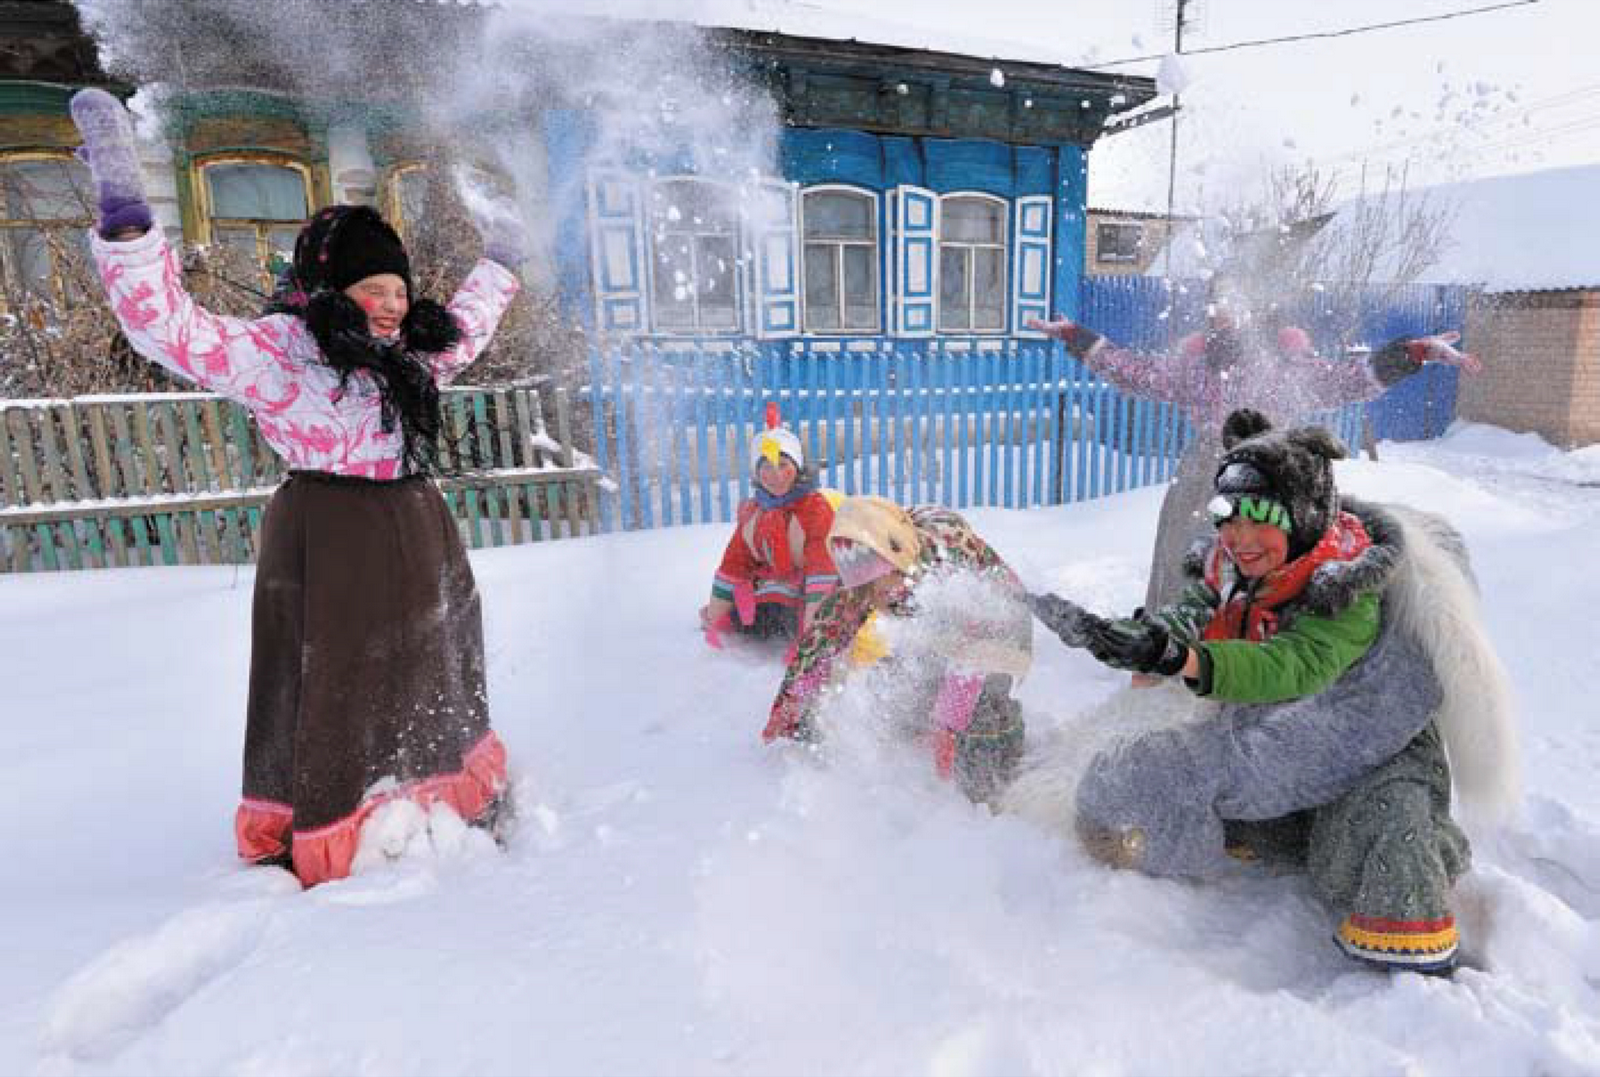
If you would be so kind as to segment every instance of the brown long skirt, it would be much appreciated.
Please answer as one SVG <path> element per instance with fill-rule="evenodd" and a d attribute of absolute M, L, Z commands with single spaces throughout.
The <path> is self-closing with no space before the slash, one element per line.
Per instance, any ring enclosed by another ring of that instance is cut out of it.
<path fill-rule="evenodd" d="M 447 803 L 469 821 L 484 814 L 505 785 L 505 753 L 488 724 L 480 598 L 456 525 L 436 485 L 422 477 L 385 482 L 297 471 L 276 491 L 265 512 L 254 595 L 250 681 L 241 805 L 235 821 L 240 855 L 252 861 L 291 858 L 295 873 L 308 885 L 348 874 L 364 819 L 378 804 L 397 795 Z"/>

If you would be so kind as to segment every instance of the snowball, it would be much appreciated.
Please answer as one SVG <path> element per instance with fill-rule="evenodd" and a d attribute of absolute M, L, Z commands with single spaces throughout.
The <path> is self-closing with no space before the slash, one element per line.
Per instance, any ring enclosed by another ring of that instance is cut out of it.
<path fill-rule="evenodd" d="M 1191 77 L 1176 54 L 1168 54 L 1161 59 L 1156 76 L 1158 93 L 1166 95 L 1175 95 L 1180 93 L 1191 83 Z"/>

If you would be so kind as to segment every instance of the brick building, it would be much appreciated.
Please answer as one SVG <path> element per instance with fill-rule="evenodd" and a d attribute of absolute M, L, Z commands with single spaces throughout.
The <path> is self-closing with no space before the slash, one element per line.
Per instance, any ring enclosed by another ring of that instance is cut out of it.
<path fill-rule="evenodd" d="M 1456 416 L 1535 434 L 1560 447 L 1571 448 L 1600 442 L 1600 207 L 1593 193 L 1600 185 L 1600 166 L 1585 166 L 1490 178 L 1433 190 L 1451 202 L 1455 215 L 1453 243 L 1428 279 L 1478 285 L 1482 289 L 1470 300 L 1465 330 L 1467 342 L 1484 363 L 1484 371 L 1461 380 Z"/>
<path fill-rule="evenodd" d="M 1535 432 L 1556 446 L 1572 448 L 1600 442 L 1600 287 L 1596 286 L 1479 293 L 1469 305 L 1466 333 L 1474 351 L 1484 360 L 1484 371 L 1461 381 L 1456 411 L 1460 418 L 1487 422 L 1513 430 Z"/>
<path fill-rule="evenodd" d="M 1144 274 L 1160 268 L 1154 264 L 1171 237 L 1181 232 L 1194 218 L 1183 216 L 1168 217 L 1164 214 L 1091 207 L 1086 212 L 1088 223 L 1085 245 L 1084 273 L 1105 276 L 1127 276 Z"/>

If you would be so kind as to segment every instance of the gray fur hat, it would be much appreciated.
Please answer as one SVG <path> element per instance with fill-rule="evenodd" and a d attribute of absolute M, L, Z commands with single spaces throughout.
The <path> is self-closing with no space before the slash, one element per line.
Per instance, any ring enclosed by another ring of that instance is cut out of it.
<path fill-rule="evenodd" d="M 1263 414 L 1249 408 L 1233 411 L 1224 422 L 1222 432 L 1223 453 L 1213 483 L 1218 495 L 1236 505 L 1240 497 L 1252 496 L 1273 501 L 1285 508 L 1289 516 L 1289 555 L 1292 560 L 1310 551 L 1319 541 L 1338 512 L 1338 494 L 1335 488 L 1331 463 L 1348 455 L 1341 441 L 1321 426 L 1300 426 L 1278 431 Z"/>

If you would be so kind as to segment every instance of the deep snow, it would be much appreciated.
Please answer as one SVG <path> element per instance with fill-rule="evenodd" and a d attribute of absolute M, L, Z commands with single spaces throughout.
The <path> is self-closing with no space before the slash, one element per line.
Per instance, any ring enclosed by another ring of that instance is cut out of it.
<path fill-rule="evenodd" d="M 1600 725 L 1596 721 L 1600 447 L 1560 454 L 1532 437 L 1461 425 L 1438 443 L 1380 446 L 1380 460 L 1339 464 L 1344 489 L 1445 512 L 1469 538 L 1493 636 L 1519 692 L 1529 794 L 1522 817 L 1499 837 L 1479 837 L 1476 869 L 1459 891 L 1468 966 L 1451 981 L 1367 971 L 1339 956 L 1301 878 L 1248 868 L 1205 888 L 1109 872 L 1037 826 L 968 806 L 913 754 L 859 750 L 846 739 L 822 758 L 757 740 L 781 668 L 776 650 L 710 651 L 693 626 L 726 530 L 710 525 L 473 553 L 485 600 L 494 721 L 511 749 L 522 823 L 508 853 L 441 817 L 429 831 L 395 811 L 373 832 L 373 864 L 353 878 L 302 893 L 283 871 L 237 867 L 230 853 L 248 659 L 249 569 L 144 569 L 0 578 L 0 674 L 6 713 L 0 765 L 0 838 L 8 862 L 0 940 L 0 1073 L 923 1073 L 941 1075 L 1091 1073 L 1600 1073 Z M 1027 578 L 1109 611 L 1136 604 L 1161 493 L 1150 489 L 1059 509 L 968 514 Z M 1123 679 L 1037 631 L 1035 670 L 1021 690 L 1033 737 L 1065 722 L 1107 721 Z"/>

